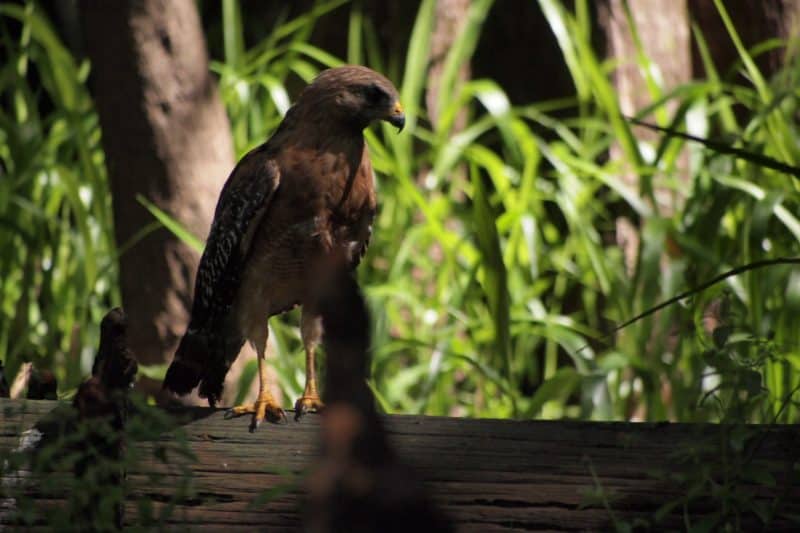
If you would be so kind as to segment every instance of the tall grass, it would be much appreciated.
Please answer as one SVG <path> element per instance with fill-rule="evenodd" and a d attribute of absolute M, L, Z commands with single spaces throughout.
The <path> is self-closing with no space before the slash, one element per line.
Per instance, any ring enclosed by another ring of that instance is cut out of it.
<path fill-rule="evenodd" d="M 86 87 L 89 64 L 76 62 L 58 38 L 51 25 L 33 3 L 0 5 L 0 37 L 2 41 L 0 67 L 0 247 L 0 356 L 12 377 L 21 363 L 29 359 L 42 367 L 54 369 L 64 391 L 75 386 L 91 365 L 100 320 L 109 306 L 118 302 L 117 273 L 110 200 L 97 117 Z"/>
<path fill-rule="evenodd" d="M 609 339 L 603 333 L 669 297 L 733 267 L 771 257 L 800 255 L 798 181 L 757 161 L 668 134 L 651 143 L 639 139 L 623 112 L 605 61 L 592 46 L 589 2 L 577 0 L 571 10 L 558 0 L 539 0 L 577 89 L 572 100 L 512 106 L 499 84 L 484 78 L 460 84 L 455 74 L 477 47 L 490 0 L 474 1 L 446 60 L 439 96 L 439 120 L 432 125 L 424 104 L 430 37 L 434 22 L 434 0 L 420 2 L 405 58 L 383 56 L 372 24 L 357 2 L 324 0 L 299 18 L 280 17 L 261 42 L 246 43 L 239 1 L 225 0 L 223 7 L 224 59 L 213 64 L 231 121 L 238 156 L 269 137 L 290 104 L 288 82 L 293 75 L 309 82 L 319 70 L 344 61 L 308 43 L 316 22 L 335 10 L 349 10 L 347 61 L 360 61 L 393 75 L 407 113 L 407 128 L 401 136 L 383 125 L 366 132 L 378 179 L 380 206 L 372 245 L 358 273 L 373 310 L 374 354 L 371 384 L 384 410 L 394 412 L 503 417 L 567 417 L 595 419 L 798 421 L 795 391 L 800 383 L 800 270 L 789 265 L 738 275 L 626 328 Z M 798 160 L 796 58 L 770 79 L 763 75 L 727 17 L 723 2 L 715 4 L 738 51 L 745 77 L 723 76 L 712 62 L 701 30 L 692 32 L 705 61 L 706 78 L 672 89 L 661 86 L 655 65 L 639 44 L 636 59 L 654 103 L 635 115 L 699 137 L 729 138 L 740 154 L 762 155 L 794 166 Z M 303 362 L 295 315 L 271 321 L 279 382 L 290 398 L 301 394 Z M 619 213 L 631 220 L 640 239 L 631 265 L 612 238 Z M 656 192 L 667 190 L 680 199 L 668 213 L 656 202 Z M 109 247 L 90 251 L 97 262 L 114 252 Z M 688 179 L 683 179 L 678 161 L 688 152 Z M 457 129 L 455 117 L 466 113 L 467 126 Z M 79 240 L 80 224 L 63 229 Z M 100 220 L 110 220 L 106 209 L 94 205 Z"/>
<path fill-rule="evenodd" d="M 798 273 L 787 266 L 740 276 L 623 330 L 612 343 L 591 342 L 612 326 L 732 266 L 768 257 L 797 255 L 796 189 L 790 178 L 760 166 L 671 136 L 652 147 L 637 139 L 608 77 L 608 68 L 592 46 L 589 3 L 578 1 L 573 12 L 554 0 L 539 2 L 556 36 L 577 89 L 572 120 L 559 120 L 548 114 L 559 105 L 546 101 L 512 108 L 501 87 L 487 79 L 458 84 L 455 74 L 475 48 L 490 1 L 472 3 L 462 31 L 447 54 L 439 99 L 440 121 L 430 124 L 423 101 L 435 2 L 420 2 L 401 76 L 395 79 L 408 113 L 409 135 L 397 136 L 386 127 L 366 133 L 379 179 L 381 207 L 371 251 L 359 272 L 375 313 L 373 388 L 387 411 L 494 416 L 720 420 L 733 413 L 755 420 L 795 420 L 798 412 L 786 396 L 797 384 L 797 332 L 790 309 L 797 305 Z M 707 60 L 709 78 L 667 91 L 650 73 L 655 66 L 639 44 L 637 59 L 655 103 L 638 116 L 654 115 L 660 124 L 703 136 L 734 138 L 738 148 L 793 164 L 796 129 L 791 121 L 795 98 L 789 89 L 798 65 L 790 64 L 772 80 L 763 79 L 732 26 L 727 25 L 752 84 L 724 80 Z M 264 77 L 293 72 L 308 81 L 318 69 L 342 63 L 306 42 L 315 16 L 307 16 L 278 26 L 265 41 L 249 49 L 245 68 L 217 65 L 227 105 L 239 126 L 251 125 L 237 143 L 240 153 L 269 135 L 270 127 L 280 119 L 285 91 L 263 84 Z M 381 56 L 358 3 L 350 6 L 347 58 L 379 67 L 398 60 Z M 272 321 L 278 333 L 282 382 L 292 396 L 300 392 L 301 351 L 291 319 Z M 641 235 L 634 266 L 627 267 L 619 247 L 607 241 L 621 202 Z M 670 215 L 661 214 L 654 190 L 666 188 L 685 200 Z M 688 149 L 691 159 L 689 181 L 678 179 L 678 158 Z M 314 15 L 339 6 L 340 2 L 320 2 Z M 455 117 L 467 112 L 467 127 L 455 131 Z M 716 308 L 718 324 L 709 330 L 709 313 Z M 620 147 L 617 158 L 605 157 L 614 144 Z M 703 36 L 695 28 L 695 37 L 706 56 Z"/>

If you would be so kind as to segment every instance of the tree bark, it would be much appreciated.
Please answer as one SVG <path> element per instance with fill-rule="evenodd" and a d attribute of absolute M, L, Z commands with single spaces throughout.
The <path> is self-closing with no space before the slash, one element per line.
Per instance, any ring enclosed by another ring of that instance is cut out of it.
<path fill-rule="evenodd" d="M 575 88 L 560 47 L 538 2 L 523 0 L 496 1 L 490 10 L 482 30 L 479 43 L 471 60 L 472 78 L 477 79 L 488 78 L 497 82 L 503 88 L 513 105 L 526 105 L 543 100 L 557 99 L 574 96 Z M 593 37 L 602 38 L 602 33 L 593 31 Z M 590 9 L 596 10 L 596 2 L 589 2 Z"/>
<path fill-rule="evenodd" d="M 690 31 L 686 0 L 675 0 L 668 2 L 657 0 L 628 0 L 630 11 L 645 53 L 658 69 L 663 87 L 667 90 L 688 81 L 691 76 L 690 47 Z M 623 113 L 632 114 L 652 101 L 640 69 L 636 62 L 637 53 L 632 31 L 625 13 L 623 0 L 606 0 L 602 4 L 605 8 L 601 18 L 606 31 L 609 55 L 621 62 L 614 72 L 615 83 L 620 94 L 620 101 Z"/>
<path fill-rule="evenodd" d="M 435 23 L 432 36 L 429 55 L 430 63 L 428 74 L 428 85 L 425 96 L 429 119 L 434 126 L 438 123 L 440 112 L 438 105 L 441 79 L 447 54 L 463 28 L 469 8 L 470 0 L 437 0 L 435 10 Z M 460 67 L 457 80 L 460 85 L 470 79 L 470 65 L 467 61 Z M 466 113 L 463 109 L 457 117 L 454 132 L 463 130 L 466 120 Z"/>
<path fill-rule="evenodd" d="M 661 84 L 664 93 L 681 84 L 691 80 L 690 30 L 686 0 L 673 0 L 666 2 L 659 0 L 628 0 L 628 6 L 645 54 L 657 66 Z M 636 61 L 637 50 L 632 29 L 625 11 L 624 0 L 605 0 L 600 3 L 599 20 L 606 37 L 608 55 L 620 62 L 614 73 L 614 82 L 619 96 L 621 111 L 626 115 L 633 116 L 638 110 L 653 102 L 641 69 Z M 640 237 L 638 228 L 625 215 L 616 219 L 616 239 L 624 254 L 626 266 L 631 273 L 635 267 Z M 654 194 L 662 215 L 673 211 L 681 201 L 670 189 L 656 185 Z M 656 143 L 659 135 L 644 128 L 634 127 L 636 138 Z M 688 156 L 684 151 L 678 162 L 680 173 L 684 179 L 688 179 Z M 633 187 L 639 186 L 633 174 L 623 174 L 623 178 Z M 677 106 L 677 102 L 670 102 L 666 107 L 672 112 Z M 619 151 L 615 145 L 610 152 L 615 158 Z"/>
<path fill-rule="evenodd" d="M 80 0 L 80 9 L 87 54 L 91 60 L 94 96 L 101 123 L 114 212 L 115 236 L 119 246 L 129 245 L 140 230 L 155 220 L 137 200 L 137 195 L 143 196 L 187 227 L 195 236 L 206 238 L 218 194 L 234 163 L 229 123 L 209 69 L 205 40 L 196 7 L 192 0 Z M 199 254 L 162 227 L 132 244 L 120 257 L 120 282 L 123 304 L 130 319 L 129 337 L 131 346 L 144 366 L 168 362 L 187 323 Z M 140 382 L 144 391 L 155 392 L 161 385 L 145 378 Z"/>

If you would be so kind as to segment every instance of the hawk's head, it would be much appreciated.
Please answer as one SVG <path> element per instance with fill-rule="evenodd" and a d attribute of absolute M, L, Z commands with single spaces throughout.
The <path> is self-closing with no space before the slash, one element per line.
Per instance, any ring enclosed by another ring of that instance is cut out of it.
<path fill-rule="evenodd" d="M 361 130 L 375 120 L 384 120 L 402 130 L 405 123 L 405 117 L 397 90 L 392 83 L 382 75 L 368 68 L 360 66 L 350 65 L 324 70 L 315 79 L 301 94 L 297 102 L 297 106 L 307 106 L 335 119 L 351 123 Z"/>

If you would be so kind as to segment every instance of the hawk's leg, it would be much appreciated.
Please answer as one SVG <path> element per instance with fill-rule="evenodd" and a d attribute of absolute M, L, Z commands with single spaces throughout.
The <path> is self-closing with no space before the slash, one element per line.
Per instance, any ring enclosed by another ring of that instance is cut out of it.
<path fill-rule="evenodd" d="M 286 421 L 286 416 L 282 408 L 269 391 L 267 369 L 265 355 L 268 333 L 268 328 L 264 326 L 263 333 L 258 333 L 258 338 L 254 340 L 257 356 L 259 383 L 259 392 L 257 400 L 253 403 L 233 407 L 226 412 L 225 418 L 230 418 L 252 413 L 252 419 L 249 431 L 254 432 L 265 419 L 274 422 Z"/>
<path fill-rule="evenodd" d="M 321 317 L 307 305 L 303 305 L 301 319 L 301 335 L 306 355 L 306 382 L 303 396 L 299 398 L 295 404 L 295 420 L 298 420 L 309 411 L 320 411 L 324 405 L 319 396 L 317 385 L 316 372 L 315 351 L 320 342 L 322 335 L 322 326 Z"/>

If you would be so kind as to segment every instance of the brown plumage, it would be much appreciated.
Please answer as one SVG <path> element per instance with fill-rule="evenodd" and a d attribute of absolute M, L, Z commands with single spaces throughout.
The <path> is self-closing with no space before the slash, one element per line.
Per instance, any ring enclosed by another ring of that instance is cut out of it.
<path fill-rule="evenodd" d="M 164 388 L 183 395 L 199 385 L 199 393 L 213 406 L 221 396 L 224 378 L 245 340 L 253 344 L 258 354 L 260 394 L 256 404 L 234 408 L 231 414 L 253 413 L 252 430 L 266 417 L 276 421 L 286 416 L 267 389 L 264 356 L 267 339 L 267 318 L 302 304 L 301 333 L 306 353 L 306 388 L 296 405 L 298 415 L 321 406 L 316 383 L 314 353 L 322 334 L 313 282 L 328 255 L 341 252 L 347 256 L 350 268 L 355 268 L 368 246 L 376 205 L 373 173 L 362 130 L 374 121 L 385 120 L 401 128 L 405 120 L 395 87 L 385 77 L 364 67 L 348 66 L 324 71 L 302 92 L 271 139 L 249 153 L 238 163 L 221 192 L 207 244 L 198 271 L 190 323 L 165 378 Z"/>

